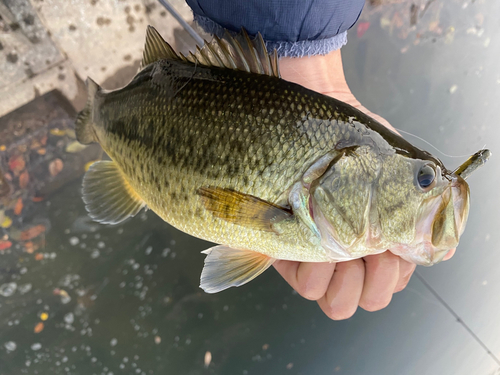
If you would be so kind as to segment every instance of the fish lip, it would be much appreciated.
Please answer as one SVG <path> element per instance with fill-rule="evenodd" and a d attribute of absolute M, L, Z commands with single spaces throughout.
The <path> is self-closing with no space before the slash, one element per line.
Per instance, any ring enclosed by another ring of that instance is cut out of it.
<path fill-rule="evenodd" d="M 412 243 L 398 252 L 406 252 L 406 254 L 400 254 L 403 258 L 419 265 L 430 266 L 440 262 L 445 257 L 449 250 L 457 247 L 460 237 L 465 228 L 467 220 L 469 207 L 469 190 L 468 185 L 463 178 L 458 175 L 452 173 L 442 174 L 446 179 L 440 182 L 444 185 L 440 194 L 428 198 L 421 203 L 421 211 L 417 220 L 415 240 Z M 436 220 L 441 217 L 445 219 L 449 229 L 450 224 L 454 226 L 453 231 L 448 233 L 445 237 L 440 237 L 438 233 L 434 233 L 435 230 L 442 230 L 446 231 L 446 225 L 435 227 Z M 452 212 L 446 210 L 451 209 L 450 204 L 453 207 Z M 397 245 L 401 248 L 405 245 Z M 449 220 L 453 220 L 451 224 Z"/>
<path fill-rule="evenodd" d="M 414 263 L 426 266 L 430 266 L 441 261 L 445 254 L 440 257 L 435 257 L 436 254 L 444 252 L 445 249 L 438 248 L 432 241 L 434 232 L 434 224 L 437 217 L 443 210 L 442 206 L 443 200 L 447 198 L 451 201 L 451 186 L 447 186 L 441 194 L 427 199 L 421 204 L 424 205 L 424 210 L 419 216 L 416 227 L 416 235 L 414 240 L 409 246 L 409 255 Z"/>
<path fill-rule="evenodd" d="M 468 215 L 470 207 L 470 190 L 468 185 L 464 178 L 459 175 L 453 174 L 454 179 L 451 186 L 453 204 L 454 206 L 454 213 L 459 237 L 463 234 L 468 219 Z"/>

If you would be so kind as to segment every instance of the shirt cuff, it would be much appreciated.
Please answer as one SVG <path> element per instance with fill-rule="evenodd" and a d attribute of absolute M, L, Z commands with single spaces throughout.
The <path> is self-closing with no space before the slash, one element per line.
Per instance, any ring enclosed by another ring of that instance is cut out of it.
<path fill-rule="evenodd" d="M 306 40 L 293 42 L 287 41 L 270 41 L 264 40 L 269 53 L 276 49 L 279 57 L 300 57 L 318 55 L 325 55 L 332 51 L 339 49 L 347 43 L 347 30 L 330 38 L 314 40 Z M 194 14 L 194 20 L 205 32 L 222 37 L 224 33 L 224 28 L 209 18 L 207 17 Z"/>

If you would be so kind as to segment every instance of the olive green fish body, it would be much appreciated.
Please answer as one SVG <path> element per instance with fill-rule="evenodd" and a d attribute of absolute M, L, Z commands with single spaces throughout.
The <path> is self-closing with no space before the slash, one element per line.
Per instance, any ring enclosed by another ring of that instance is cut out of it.
<path fill-rule="evenodd" d="M 266 53 L 261 36 L 251 42 L 245 32 L 236 37 L 216 38 L 193 55 L 177 55 L 153 28 L 148 29 L 142 69 L 126 87 L 109 93 L 88 79 L 89 100 L 76 122 L 77 137 L 83 143 L 98 142 L 113 160 L 94 163 L 86 174 L 83 186 L 84 200 L 92 218 L 103 223 L 119 223 L 147 206 L 167 222 L 187 233 L 222 245 L 208 249 L 200 284 L 206 292 L 214 292 L 246 283 L 264 271 L 276 259 L 320 262 L 349 260 L 391 249 L 393 253 L 418 264 L 431 265 L 441 260 L 448 250 L 456 246 L 467 220 L 469 191 L 464 178 L 447 170 L 439 160 L 412 145 L 360 111 L 340 101 L 279 78 L 277 60 Z"/>
<path fill-rule="evenodd" d="M 286 193 L 293 182 L 298 181 L 309 165 L 342 142 L 347 145 L 359 143 L 360 130 L 351 123 L 363 114 L 339 102 L 278 78 L 236 71 L 201 67 L 181 62 L 161 61 L 145 68 L 122 90 L 98 94 L 94 109 L 94 122 L 99 143 L 118 165 L 133 187 L 151 209 L 168 222 L 185 232 L 210 241 L 263 252 L 276 258 L 309 261 L 329 261 L 323 249 L 312 245 L 307 238 L 279 236 L 272 232 L 257 231 L 213 217 L 204 207 L 197 192 L 200 187 L 211 186 L 236 190 L 276 204 L 286 203 Z M 288 230 L 301 232 L 299 222 L 293 220 Z M 373 130 L 364 128 L 364 136 L 369 138 Z M 389 149 L 389 145 L 379 139 L 381 146 Z"/>

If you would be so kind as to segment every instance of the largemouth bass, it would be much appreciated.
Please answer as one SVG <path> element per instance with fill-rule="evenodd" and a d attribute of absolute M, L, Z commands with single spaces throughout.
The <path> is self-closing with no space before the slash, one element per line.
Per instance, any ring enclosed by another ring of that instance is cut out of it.
<path fill-rule="evenodd" d="M 280 78 L 276 54 L 268 55 L 260 35 L 252 41 L 244 31 L 236 37 L 217 38 L 189 56 L 177 55 L 153 28 L 149 26 L 141 70 L 125 88 L 107 92 L 88 78 L 89 102 L 77 119 L 76 132 L 80 143 L 98 142 L 113 161 L 100 161 L 91 166 L 83 180 L 83 197 L 90 216 L 98 222 L 116 224 L 134 215 L 146 206 L 176 228 L 197 237 L 220 244 L 208 250 L 200 286 L 209 293 L 248 282 L 264 271 L 277 259 L 311 262 L 340 262 L 390 250 L 407 261 L 423 265 L 436 264 L 457 244 L 466 224 L 469 208 L 469 187 L 460 174 L 449 171 L 440 160 L 417 148 L 370 117 L 349 105 Z"/>

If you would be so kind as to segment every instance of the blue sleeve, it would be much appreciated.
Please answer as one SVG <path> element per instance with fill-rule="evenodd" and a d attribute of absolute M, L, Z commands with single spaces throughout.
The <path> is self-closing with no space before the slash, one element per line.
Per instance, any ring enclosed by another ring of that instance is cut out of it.
<path fill-rule="evenodd" d="M 251 36 L 260 32 L 265 40 L 268 50 L 276 49 L 280 57 L 286 56 L 297 57 L 327 53 L 340 48 L 347 42 L 346 31 L 355 24 L 364 5 L 365 0 L 250 0 L 246 1 L 238 0 L 186 0 L 193 11 L 195 20 L 206 32 L 220 36 L 224 28 L 237 32 L 244 27 Z"/>

